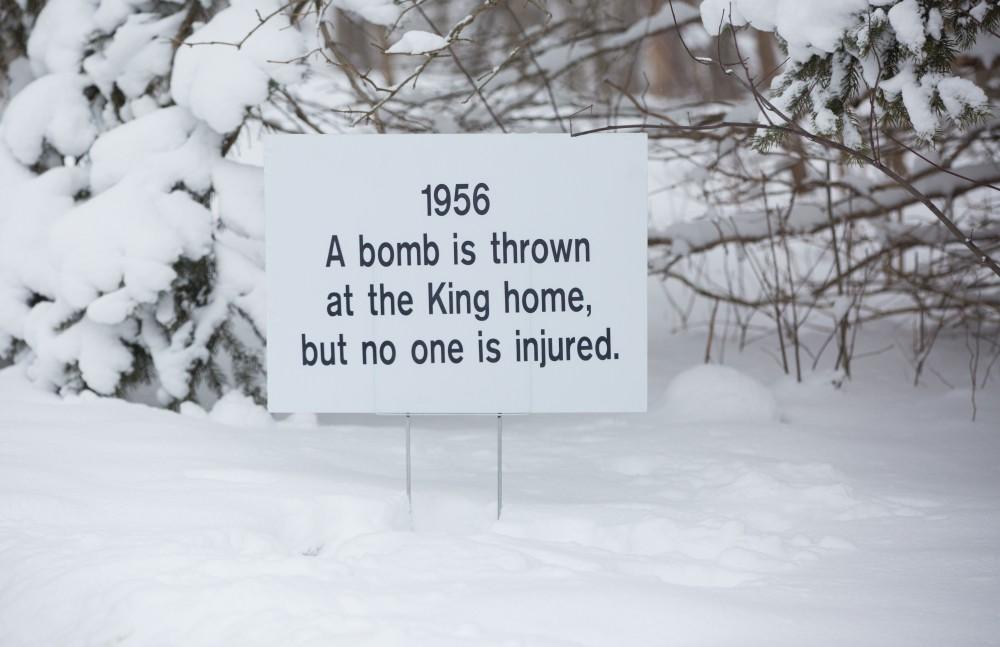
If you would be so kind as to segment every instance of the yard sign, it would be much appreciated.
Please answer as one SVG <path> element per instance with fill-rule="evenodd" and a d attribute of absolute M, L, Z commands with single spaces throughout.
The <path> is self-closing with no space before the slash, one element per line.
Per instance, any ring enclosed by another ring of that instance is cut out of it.
<path fill-rule="evenodd" d="M 646 410 L 647 361 L 646 300 L 647 157 L 645 135 L 619 134 L 573 138 L 563 135 L 281 135 L 267 138 L 265 152 L 268 315 L 267 346 L 268 408 L 277 412 L 454 413 L 620 412 Z"/>

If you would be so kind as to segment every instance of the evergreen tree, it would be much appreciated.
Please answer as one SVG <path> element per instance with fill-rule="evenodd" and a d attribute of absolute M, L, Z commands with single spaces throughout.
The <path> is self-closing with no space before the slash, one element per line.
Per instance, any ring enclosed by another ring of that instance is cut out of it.
<path fill-rule="evenodd" d="M 975 58 L 977 47 L 995 51 L 1000 20 L 1000 5 L 994 0 L 918 0 L 884 1 L 808 8 L 801 16 L 777 16 L 780 3 L 770 3 L 771 13 L 763 12 L 751 2 L 706 0 L 701 8 L 706 28 L 747 25 L 774 32 L 788 60 L 772 84 L 773 105 L 792 119 L 806 119 L 814 133 L 838 137 L 847 146 L 862 151 L 872 148 L 867 123 L 874 118 L 878 128 L 909 130 L 923 143 L 931 143 L 938 132 L 952 124 L 963 128 L 984 120 L 990 113 L 986 92 L 974 82 L 955 73 L 959 57 Z M 771 130 L 757 141 L 765 149 L 779 140 L 782 134 Z"/>
<path fill-rule="evenodd" d="M 30 72 L 30 82 L 10 97 L 0 120 L 0 186 L 5 204 L 0 213 L 0 354 L 25 365 L 32 379 L 64 394 L 88 390 L 104 395 L 154 398 L 162 405 L 175 406 L 186 400 L 210 402 L 225 392 L 236 389 L 263 403 L 264 345 L 262 169 L 233 160 L 234 146 L 250 113 L 280 87 L 302 77 L 301 66 L 270 61 L 295 59 L 305 52 L 306 1 L 295 7 L 268 0 L 232 3 L 215 0 L 49 0 L 43 7 L 38 0 L 4 0 L 0 54 L 4 79 L 16 65 Z"/>

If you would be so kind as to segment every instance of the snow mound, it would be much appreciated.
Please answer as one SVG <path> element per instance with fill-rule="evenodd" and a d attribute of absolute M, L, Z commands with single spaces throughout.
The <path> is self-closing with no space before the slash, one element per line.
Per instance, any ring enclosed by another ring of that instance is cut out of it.
<path fill-rule="evenodd" d="M 251 398 L 237 391 L 230 391 L 216 402 L 208 416 L 212 421 L 230 426 L 243 427 L 266 427 L 272 425 L 272 420 L 269 413 L 261 406 L 256 404 Z"/>
<path fill-rule="evenodd" d="M 778 405 L 772 392 L 757 380 L 731 367 L 712 365 L 700 365 L 684 371 L 675 377 L 667 387 L 664 406 L 669 420 L 688 422 L 775 422 L 778 418 Z"/>

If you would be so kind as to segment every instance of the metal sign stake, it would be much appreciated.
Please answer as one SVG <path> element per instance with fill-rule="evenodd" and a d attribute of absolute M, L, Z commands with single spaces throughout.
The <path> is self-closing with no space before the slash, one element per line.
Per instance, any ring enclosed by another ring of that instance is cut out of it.
<path fill-rule="evenodd" d="M 497 418 L 497 519 L 500 521 L 502 509 L 502 414 L 497 413 Z"/>
<path fill-rule="evenodd" d="M 406 444 L 406 492 L 408 503 L 408 508 L 410 516 L 412 517 L 412 502 L 411 479 L 411 417 L 409 413 L 406 414 L 406 432 L 405 436 Z"/>

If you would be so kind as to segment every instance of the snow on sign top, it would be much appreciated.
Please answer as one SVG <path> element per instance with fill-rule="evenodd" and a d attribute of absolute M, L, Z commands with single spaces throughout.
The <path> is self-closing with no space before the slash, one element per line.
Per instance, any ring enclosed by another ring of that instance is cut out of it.
<path fill-rule="evenodd" d="M 638 133 L 574 137 L 560 135 L 275 135 L 265 143 L 268 309 L 268 407 L 275 412 L 466 413 L 597 412 L 646 410 L 646 245 L 647 197 L 646 138 Z"/>

